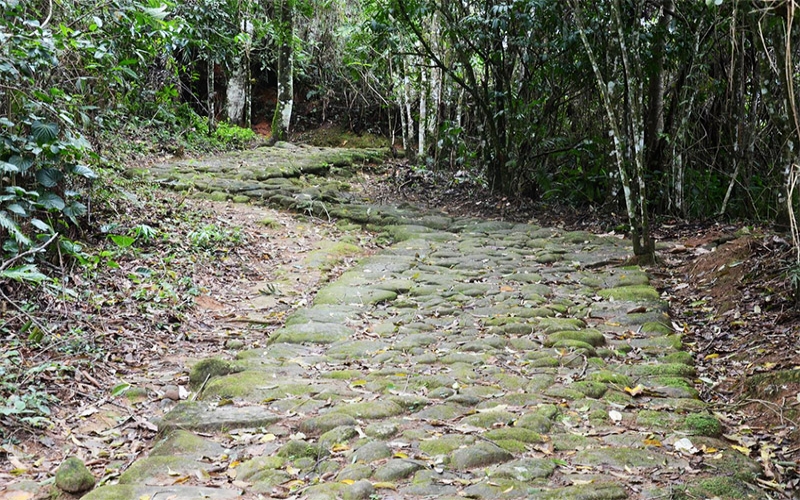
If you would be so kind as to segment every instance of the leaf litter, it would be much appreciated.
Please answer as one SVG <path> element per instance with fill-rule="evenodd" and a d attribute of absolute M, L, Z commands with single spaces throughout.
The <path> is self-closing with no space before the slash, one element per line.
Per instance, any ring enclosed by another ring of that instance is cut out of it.
<path fill-rule="evenodd" d="M 344 232 L 329 222 L 255 206 L 192 200 L 169 193 L 155 192 L 148 206 L 128 207 L 127 215 L 107 214 L 118 231 L 146 219 L 157 237 L 120 249 L 102 232 L 94 236 L 96 247 L 86 247 L 85 254 L 113 252 L 114 265 L 97 265 L 89 270 L 74 265 L 64 270 L 65 280 L 81 293 L 81 300 L 70 300 L 62 295 L 37 294 L 35 302 L 22 287 L 5 290 L 8 295 L 35 306 L 54 334 L 45 347 L 21 344 L 20 350 L 28 363 L 38 362 L 61 367 L 59 371 L 41 370 L 35 380 L 58 398 L 46 423 L 39 427 L 22 425 L 6 417 L 0 417 L 0 427 L 6 444 L 0 451 L 0 483 L 12 484 L 26 480 L 40 481 L 53 476 L 59 463 L 69 455 L 80 456 L 101 483 L 114 479 L 152 446 L 157 430 L 151 419 L 167 412 L 177 402 L 193 396 L 188 389 L 187 361 L 216 356 L 240 345 L 254 348 L 265 345 L 270 333 L 279 327 L 288 313 L 309 303 L 322 283 L 334 279 L 355 261 L 351 257 L 314 267 L 306 265 L 305 258 L 325 240 L 342 240 Z M 231 470 L 226 460 L 191 476 L 168 474 L 164 484 L 194 482 L 213 484 L 217 473 Z M 2 317 L 5 331 L 24 325 L 24 317 L 6 307 Z M 356 243 L 364 254 L 376 247 L 370 235 L 358 230 Z M 268 310 L 268 323 L 249 320 L 252 313 Z M 263 447 L 276 437 L 267 435 L 253 438 Z"/>

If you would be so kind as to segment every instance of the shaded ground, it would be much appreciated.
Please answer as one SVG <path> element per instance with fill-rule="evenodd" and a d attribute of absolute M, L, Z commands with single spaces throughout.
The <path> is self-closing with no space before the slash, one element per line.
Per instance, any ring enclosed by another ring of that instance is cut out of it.
<path fill-rule="evenodd" d="M 684 327 L 661 315 L 668 300 L 687 288 L 664 272 L 666 296 L 644 286 L 625 288 L 625 297 L 612 290 L 620 285 L 648 283 L 639 271 L 621 268 L 628 248 L 612 234 L 603 237 L 528 224 L 481 222 L 467 215 L 530 221 L 518 201 L 479 196 L 478 191 L 447 204 L 447 194 L 428 190 L 427 201 L 446 207 L 447 214 L 413 209 L 404 179 L 379 192 L 368 179 L 353 184 L 374 202 L 364 205 L 338 179 L 326 180 L 325 175 L 351 172 L 352 157 L 310 164 L 298 160 L 309 150 L 276 149 L 279 166 L 262 151 L 211 162 L 183 162 L 178 169 L 156 167 L 156 177 L 163 185 L 200 191 L 210 198 L 266 201 L 317 217 L 312 225 L 256 207 L 221 204 L 215 210 L 241 224 L 249 245 L 200 297 L 181 338 L 146 357 L 137 345 L 139 371 L 126 394 L 75 411 L 85 428 L 67 427 L 75 440 L 62 449 L 88 457 L 107 479 L 145 488 L 115 487 L 121 498 L 153 497 L 159 491 L 191 499 L 201 491 L 219 499 L 245 491 L 252 495 L 364 498 L 374 495 L 384 498 L 442 496 L 563 498 L 760 497 L 747 483 L 756 481 L 757 463 L 765 437 L 741 431 L 747 415 L 732 407 L 708 406 L 693 398 L 699 390 L 713 399 L 707 362 L 726 357 L 686 356 L 679 335 Z M 183 403 L 156 427 L 163 433 L 173 429 L 195 429 L 198 439 L 177 430 L 146 459 L 129 466 L 145 449 L 155 426 L 148 418 L 170 409 L 174 400 L 196 398 L 203 403 Z M 211 352 L 235 356 L 235 362 L 211 361 L 195 368 L 191 388 L 184 371 L 186 358 L 167 355 L 195 343 L 190 357 L 197 359 Z M 792 450 L 777 450 L 759 459 L 765 466 L 764 480 L 791 481 L 790 468 L 772 459 Z M 117 437 L 122 430 L 141 439 L 123 439 L 120 457 L 102 457 L 107 445 L 84 445 L 98 434 Z M 313 292 L 353 259 L 373 253 L 373 241 L 389 246 L 326 286 L 315 299 Z M 707 326 L 696 319 L 684 329 L 690 334 Z M 330 218 L 357 222 L 336 227 L 324 222 Z M 361 224 L 380 232 L 376 239 L 360 230 Z M 224 487 L 216 490 L 189 490 L 190 485 Z M 188 461 L 164 462 L 176 454 Z M 134 408 L 129 419 L 119 408 Z M 100 489 L 91 498 L 106 498 Z M 264 217 L 277 222 L 258 225 Z"/>

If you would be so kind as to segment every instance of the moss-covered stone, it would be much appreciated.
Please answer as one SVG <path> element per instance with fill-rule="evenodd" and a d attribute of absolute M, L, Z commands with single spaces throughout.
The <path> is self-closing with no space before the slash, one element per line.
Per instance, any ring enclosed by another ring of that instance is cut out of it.
<path fill-rule="evenodd" d="M 699 413 L 687 415 L 682 426 L 687 430 L 695 434 L 710 437 L 718 437 L 722 435 L 723 428 L 718 419 L 709 414 Z"/>
<path fill-rule="evenodd" d="M 456 450 L 451 456 L 451 464 L 456 470 L 469 469 L 479 467 L 483 467 L 497 463 L 512 460 L 514 455 L 494 444 L 483 442 L 478 442 L 477 444 Z"/>
<path fill-rule="evenodd" d="M 653 287 L 645 285 L 634 285 L 630 286 L 623 286 L 597 291 L 598 295 L 604 298 L 620 301 L 631 301 L 635 302 L 648 301 L 656 301 L 660 300 L 660 295 Z"/>
<path fill-rule="evenodd" d="M 192 366 L 190 373 L 190 384 L 193 388 L 197 388 L 209 379 L 243 371 L 242 367 L 230 361 L 216 357 L 202 360 Z"/>
<path fill-rule="evenodd" d="M 487 431 L 484 435 L 486 438 L 494 441 L 503 440 L 512 440 L 519 441 L 523 443 L 541 443 L 545 441 L 541 434 L 530 429 L 522 427 L 502 427 Z"/>
<path fill-rule="evenodd" d="M 686 498 L 716 498 L 729 500 L 750 499 L 758 499 L 767 498 L 760 490 L 751 484 L 745 483 L 733 477 L 721 476 L 717 476 L 698 480 L 693 482 L 686 488 L 686 492 L 690 495 Z"/>
<path fill-rule="evenodd" d="M 551 346 L 560 341 L 565 340 L 572 340 L 584 342 L 594 347 L 598 347 L 604 345 L 606 341 L 604 335 L 597 330 L 591 329 L 584 329 L 586 330 L 568 331 L 560 331 L 549 334 L 545 341 L 545 346 Z"/>
<path fill-rule="evenodd" d="M 236 478 L 242 481 L 248 481 L 258 474 L 259 474 L 266 470 L 274 470 L 279 469 L 285 466 L 286 462 L 285 458 L 278 456 L 258 456 L 260 457 L 255 457 L 240 464 L 236 469 L 237 473 Z"/>
<path fill-rule="evenodd" d="M 307 419 L 300 423 L 299 428 L 303 433 L 314 435 L 324 433 L 340 426 L 353 426 L 357 424 L 356 420 L 351 415 L 335 412 L 328 413 Z"/>
<path fill-rule="evenodd" d="M 206 439 L 186 430 L 179 429 L 172 432 L 165 438 L 158 442 L 152 450 L 149 456 L 174 456 L 180 454 L 200 455 L 211 457 L 216 457 L 222 454 L 224 450 L 223 446 L 213 441 Z"/>
<path fill-rule="evenodd" d="M 622 388 L 626 386 L 632 387 L 633 383 L 632 379 L 626 375 L 607 370 L 599 370 L 601 371 L 593 372 L 587 375 L 587 379 L 591 381 L 607 384 L 613 384 Z"/>
<path fill-rule="evenodd" d="M 76 457 L 69 457 L 61 463 L 56 472 L 55 479 L 55 483 L 58 488 L 68 493 L 81 493 L 92 489 L 95 484 L 95 478 L 83 462 L 83 461 Z"/>
<path fill-rule="evenodd" d="M 599 399 L 605 394 L 608 388 L 604 383 L 592 381 L 579 381 L 570 385 L 571 388 L 579 391 L 589 398 Z"/>
<path fill-rule="evenodd" d="M 473 444 L 475 440 L 474 436 L 464 435 L 446 435 L 439 438 L 424 440 L 419 443 L 419 447 L 423 452 L 432 457 L 436 456 L 447 455 L 461 447 Z"/>

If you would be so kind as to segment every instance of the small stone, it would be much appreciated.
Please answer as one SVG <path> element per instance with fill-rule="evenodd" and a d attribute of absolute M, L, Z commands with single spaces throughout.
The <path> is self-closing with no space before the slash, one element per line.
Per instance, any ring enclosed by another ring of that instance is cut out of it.
<path fill-rule="evenodd" d="M 398 431 L 398 427 L 395 423 L 389 422 L 376 422 L 368 425 L 363 431 L 369 436 L 378 439 L 388 439 L 395 435 Z"/>
<path fill-rule="evenodd" d="M 356 450 L 354 457 L 356 461 L 368 463 L 387 458 L 392 457 L 392 451 L 385 442 L 379 441 L 372 441 L 365 444 Z"/>
<path fill-rule="evenodd" d="M 426 468 L 423 464 L 415 461 L 404 459 L 393 459 L 377 469 L 373 476 L 376 480 L 384 482 L 390 482 L 395 481 L 409 477 L 417 471 Z"/>
<path fill-rule="evenodd" d="M 69 457 L 60 464 L 55 476 L 55 483 L 57 487 L 63 491 L 70 493 L 81 493 L 91 490 L 95 484 L 95 478 L 82 461 L 76 457 Z"/>
<path fill-rule="evenodd" d="M 356 482 L 344 489 L 342 496 L 343 500 L 365 500 L 370 498 L 375 492 L 375 488 L 370 481 L 363 479 Z"/>
<path fill-rule="evenodd" d="M 513 459 L 513 455 L 505 450 L 496 445 L 485 442 L 480 442 L 473 446 L 456 450 L 452 455 L 451 460 L 452 466 L 456 469 L 469 469 L 479 467 L 484 467 L 495 463 L 508 461 Z"/>
<path fill-rule="evenodd" d="M 310 418 L 300 423 L 299 428 L 300 431 L 307 434 L 318 434 L 326 432 L 341 426 L 352 426 L 356 425 L 356 421 L 352 416 L 336 412 L 331 412 L 316 417 Z"/>

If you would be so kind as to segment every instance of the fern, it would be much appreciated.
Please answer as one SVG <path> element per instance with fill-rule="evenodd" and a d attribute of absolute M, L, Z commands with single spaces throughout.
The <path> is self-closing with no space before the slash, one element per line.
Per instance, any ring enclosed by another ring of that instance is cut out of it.
<path fill-rule="evenodd" d="M 31 241 L 21 230 L 18 224 L 13 219 L 9 217 L 7 211 L 0 210 L 0 228 L 5 229 L 20 247 L 28 247 L 31 245 Z"/>

